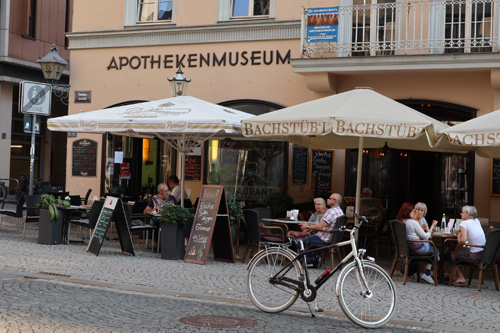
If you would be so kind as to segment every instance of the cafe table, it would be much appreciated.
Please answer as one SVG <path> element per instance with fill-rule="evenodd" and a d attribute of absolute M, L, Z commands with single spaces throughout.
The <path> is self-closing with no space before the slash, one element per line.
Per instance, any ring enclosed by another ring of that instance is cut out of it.
<path fill-rule="evenodd" d="M 436 246 L 439 251 L 440 261 L 441 261 L 438 265 L 438 278 L 441 283 L 445 283 L 444 272 L 444 263 L 446 246 L 446 241 L 449 240 L 457 239 L 457 235 L 455 232 L 447 233 L 441 231 L 439 232 L 432 232 L 432 240 Z"/>
<path fill-rule="evenodd" d="M 68 233 L 69 229 L 68 227 L 70 222 L 71 216 L 74 211 L 77 211 L 84 212 L 88 210 L 88 207 L 86 206 L 75 205 L 71 205 L 67 207 L 63 205 L 57 205 L 57 208 L 62 211 L 63 215 L 63 233 L 62 231 L 63 238 L 62 243 L 70 244 L 69 243 L 69 235 Z"/>

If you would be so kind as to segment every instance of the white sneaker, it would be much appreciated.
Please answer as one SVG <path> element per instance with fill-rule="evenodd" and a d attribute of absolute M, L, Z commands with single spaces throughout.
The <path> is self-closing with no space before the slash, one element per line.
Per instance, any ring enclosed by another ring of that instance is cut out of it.
<path fill-rule="evenodd" d="M 423 274 L 421 277 L 422 279 L 430 284 L 434 284 L 434 280 L 432 279 L 430 275 Z"/>

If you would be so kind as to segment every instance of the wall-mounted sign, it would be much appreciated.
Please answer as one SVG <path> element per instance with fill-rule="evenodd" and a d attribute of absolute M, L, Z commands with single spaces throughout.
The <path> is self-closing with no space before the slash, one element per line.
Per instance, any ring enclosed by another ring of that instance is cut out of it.
<path fill-rule="evenodd" d="M 97 142 L 93 140 L 85 139 L 73 141 L 72 171 L 72 176 L 91 177 L 96 177 L 97 155 Z"/>
<path fill-rule="evenodd" d="M 326 8 L 309 8 L 307 15 L 307 43 L 332 42 L 337 42 L 338 35 L 339 11 L 339 7 L 330 7 Z"/>
<path fill-rule="evenodd" d="M 231 52 L 215 53 L 217 52 L 207 53 L 173 54 L 141 55 L 112 57 L 107 68 L 109 70 L 120 70 L 129 68 L 134 70 L 147 69 L 169 69 L 183 67 L 191 68 L 204 67 L 247 66 L 274 65 L 279 65 L 288 64 L 291 57 L 291 49 L 282 51 L 278 50 L 247 50 Z"/>
<path fill-rule="evenodd" d="M 91 103 L 91 91 L 89 90 L 87 91 L 75 91 L 75 98 L 74 103 Z"/>

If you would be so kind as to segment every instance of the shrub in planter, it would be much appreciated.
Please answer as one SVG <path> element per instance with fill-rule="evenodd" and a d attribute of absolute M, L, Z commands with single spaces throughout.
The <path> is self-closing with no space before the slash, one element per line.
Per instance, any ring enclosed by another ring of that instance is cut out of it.
<path fill-rule="evenodd" d="M 193 215 L 189 210 L 179 205 L 175 206 L 169 204 L 165 204 L 159 218 L 161 223 L 161 259 L 173 259 L 175 260 L 184 258 L 185 250 L 185 226 L 192 221 Z"/>

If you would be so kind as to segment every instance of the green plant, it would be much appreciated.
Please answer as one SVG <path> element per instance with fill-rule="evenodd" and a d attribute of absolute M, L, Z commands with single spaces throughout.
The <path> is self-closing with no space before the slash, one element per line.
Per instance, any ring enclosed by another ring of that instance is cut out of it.
<path fill-rule="evenodd" d="M 60 213 L 58 209 L 57 208 L 58 204 L 60 206 L 70 207 L 70 203 L 69 200 L 56 199 L 52 194 L 47 195 L 43 196 L 40 202 L 35 203 L 38 213 L 40 209 L 48 209 L 51 217 L 51 220 L 58 220 L 60 217 Z"/>
<path fill-rule="evenodd" d="M 165 204 L 159 218 L 161 222 L 166 223 L 175 223 L 179 225 L 184 228 L 188 223 L 192 221 L 193 215 L 191 211 L 179 205 L 175 205 Z"/>
<path fill-rule="evenodd" d="M 243 207 L 241 203 L 233 194 L 227 193 L 227 197 L 228 211 L 231 225 L 235 225 L 237 222 L 238 217 L 239 219 L 243 218 Z"/>

